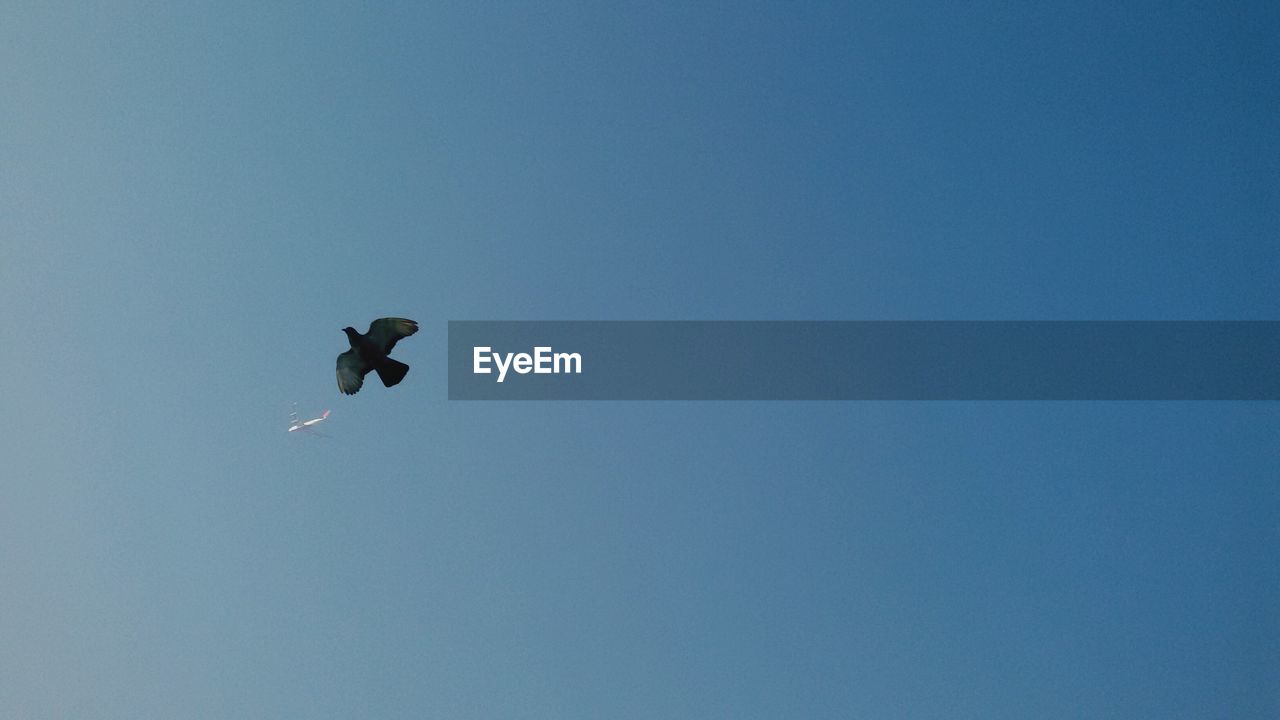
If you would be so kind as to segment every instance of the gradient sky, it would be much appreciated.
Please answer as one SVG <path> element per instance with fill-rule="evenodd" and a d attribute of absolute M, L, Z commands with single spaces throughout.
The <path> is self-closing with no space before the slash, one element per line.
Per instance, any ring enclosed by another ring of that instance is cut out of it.
<path fill-rule="evenodd" d="M 1280 13 L 1274 3 L 674 4 L 264 3 L 47 2 L 0 8 L 0 716 L 30 718 L 879 718 L 1273 718 L 1280 714 L 1280 409 L 1273 403 L 449 403 L 445 396 L 446 319 L 1280 319 Z M 424 330 L 395 351 L 414 368 L 401 386 L 339 397 L 332 372 L 344 327 L 388 314 L 415 318 Z M 332 408 L 327 440 L 284 433 L 292 402 L 304 412 Z"/>

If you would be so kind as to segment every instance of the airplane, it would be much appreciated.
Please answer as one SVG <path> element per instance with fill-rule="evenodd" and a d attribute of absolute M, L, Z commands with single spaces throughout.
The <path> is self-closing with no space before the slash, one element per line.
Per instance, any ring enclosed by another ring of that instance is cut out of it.
<path fill-rule="evenodd" d="M 311 426 L 315 425 L 326 419 L 329 415 L 330 411 L 326 410 L 318 417 L 306 420 L 300 420 L 296 408 L 291 412 L 289 432 L 300 431 L 315 435 L 324 435 L 316 430 L 313 430 Z"/>

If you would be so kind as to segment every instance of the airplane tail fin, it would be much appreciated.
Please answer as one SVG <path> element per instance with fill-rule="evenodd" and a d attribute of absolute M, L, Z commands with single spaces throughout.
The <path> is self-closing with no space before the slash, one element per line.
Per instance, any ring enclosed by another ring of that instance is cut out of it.
<path fill-rule="evenodd" d="M 326 409 L 322 414 L 321 419 L 327 419 L 331 411 Z"/>
<path fill-rule="evenodd" d="M 375 369 L 384 386 L 389 387 L 396 385 L 402 380 L 410 369 L 408 365 L 386 357 Z"/>

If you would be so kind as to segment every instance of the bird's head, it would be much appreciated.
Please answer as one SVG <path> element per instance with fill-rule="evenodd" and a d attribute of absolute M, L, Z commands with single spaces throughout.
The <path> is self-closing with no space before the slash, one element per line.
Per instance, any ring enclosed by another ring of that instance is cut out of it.
<path fill-rule="evenodd" d="M 350 327 L 346 327 L 341 330 L 347 335 L 349 341 L 354 344 L 359 336 L 359 334 L 354 328 Z"/>

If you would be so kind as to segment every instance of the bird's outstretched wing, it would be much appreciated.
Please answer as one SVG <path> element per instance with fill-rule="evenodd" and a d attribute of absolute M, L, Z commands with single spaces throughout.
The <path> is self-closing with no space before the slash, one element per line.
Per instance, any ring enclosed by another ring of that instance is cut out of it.
<path fill-rule="evenodd" d="M 381 348 L 384 353 L 389 353 L 395 345 L 399 339 L 412 335 L 418 331 L 418 325 L 415 321 L 403 318 L 389 317 L 378 319 L 372 322 L 366 335 L 369 341 Z"/>
<path fill-rule="evenodd" d="M 337 356 L 336 373 L 338 387 L 343 394 L 353 395 L 359 391 L 363 383 L 363 377 L 371 370 L 362 360 L 353 348 Z"/>

